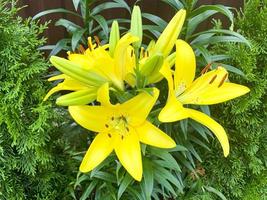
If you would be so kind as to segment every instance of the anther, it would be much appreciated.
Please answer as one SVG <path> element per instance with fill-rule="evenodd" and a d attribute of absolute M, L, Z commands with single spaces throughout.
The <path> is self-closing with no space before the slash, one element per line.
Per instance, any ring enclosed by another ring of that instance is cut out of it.
<path fill-rule="evenodd" d="M 146 56 L 149 57 L 149 53 L 150 52 L 146 51 Z"/>
<path fill-rule="evenodd" d="M 81 52 L 83 54 L 85 51 L 84 47 L 81 45 L 80 44 L 78 50 L 80 54 Z"/>
<path fill-rule="evenodd" d="M 121 137 L 122 141 L 124 138 L 124 136 L 122 134 Z"/>
<path fill-rule="evenodd" d="M 114 118 L 114 117 L 112 117 L 111 119 L 113 122 Z"/>
<path fill-rule="evenodd" d="M 201 74 L 203 75 L 204 74 L 211 68 L 212 64 L 213 63 L 210 63 L 208 64 L 202 69 Z"/>
<path fill-rule="evenodd" d="M 110 126 L 107 124 L 105 124 L 105 127 L 108 128 Z"/>
<path fill-rule="evenodd" d="M 223 77 L 221 81 L 218 86 L 218 88 L 222 86 L 228 76 L 228 73 L 226 73 Z"/>
<path fill-rule="evenodd" d="M 126 128 L 127 132 L 129 132 L 129 128 L 127 126 Z"/>
<path fill-rule="evenodd" d="M 94 38 L 98 46 L 102 46 L 101 45 L 99 38 L 96 36 L 94 36 Z"/>
<path fill-rule="evenodd" d="M 217 75 L 213 76 L 214 77 L 210 80 L 209 84 L 212 84 L 215 80 L 217 77 Z"/>
<path fill-rule="evenodd" d="M 112 137 L 110 133 L 108 133 L 108 137 L 111 138 Z"/>
<path fill-rule="evenodd" d="M 134 51 L 132 49 L 131 51 L 131 57 L 135 56 L 134 55 Z"/>

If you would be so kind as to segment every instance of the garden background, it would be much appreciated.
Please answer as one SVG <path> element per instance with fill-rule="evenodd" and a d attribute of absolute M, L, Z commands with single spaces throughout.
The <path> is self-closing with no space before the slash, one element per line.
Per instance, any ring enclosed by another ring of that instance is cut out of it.
<path fill-rule="evenodd" d="M 168 164 L 181 167 L 183 172 L 177 179 L 168 170 L 163 178 L 150 182 L 150 188 L 146 183 L 138 184 L 125 175 L 125 171 L 119 169 L 121 176 L 120 182 L 113 181 L 117 178 L 113 173 L 113 166 L 91 176 L 78 173 L 79 164 L 91 138 L 86 136 L 86 130 L 74 124 L 65 108 L 55 105 L 55 97 L 44 103 L 43 98 L 52 86 L 46 80 L 54 70 L 47 59 L 48 54 L 43 55 L 39 48 L 44 45 L 57 43 L 60 39 L 72 37 L 64 28 L 54 25 L 55 21 L 62 17 L 70 20 L 78 24 L 83 24 L 78 18 L 64 14 L 52 14 L 41 17 L 41 24 L 51 20 L 47 27 L 28 18 L 46 9 L 63 8 L 76 12 L 71 0 L 19 0 L 16 7 L 6 6 L 12 1 L 0 0 L 0 44 L 2 48 L 0 52 L 0 180 L 0 200 L 20 200 L 87 199 L 115 199 L 119 196 L 123 200 L 142 199 L 140 195 L 152 194 L 154 199 L 158 197 L 166 199 L 205 200 L 227 199 L 234 200 L 267 200 L 267 92 L 267 0 L 236 1 L 220 0 L 199 0 L 196 7 L 207 4 L 221 4 L 235 7 L 234 31 L 243 35 L 250 43 L 250 47 L 243 43 L 229 42 L 225 39 L 223 43 L 212 44 L 203 54 L 205 58 L 216 59 L 210 55 L 223 55 L 223 62 L 235 67 L 230 74 L 231 81 L 248 86 L 251 90 L 250 94 L 233 101 L 217 105 L 211 108 L 212 117 L 222 124 L 229 136 L 231 151 L 227 158 L 223 157 L 219 143 L 209 135 L 202 131 L 201 126 L 195 125 L 184 132 L 185 124 L 178 124 L 175 131 L 179 132 L 181 138 L 188 133 L 188 142 L 185 138 L 182 144 L 187 148 L 191 148 L 187 155 L 190 160 L 182 159 L 173 162 L 171 154 L 165 153 L 163 157 L 170 159 Z M 157 15 L 168 22 L 175 13 L 174 9 L 164 3 L 154 0 L 143 0 L 139 4 L 143 11 Z M 198 26 L 197 32 L 213 29 L 225 28 L 230 30 L 230 21 L 220 13 L 210 17 Z M 108 19 L 118 15 L 129 19 L 130 15 L 123 9 L 112 9 L 103 11 L 102 15 Z M 217 16 L 221 18 L 223 24 L 211 20 Z M 200 63 L 202 68 L 206 65 L 205 59 Z M 132 7 L 135 1 L 126 1 Z M 227 37 L 238 42 L 239 38 Z M 64 56 L 67 54 L 63 51 L 59 55 Z M 18 10 L 23 4 L 28 6 Z M 16 17 L 21 15 L 24 20 Z M 224 33 L 217 34 L 223 37 Z M 199 131 L 193 130 L 195 126 Z"/>

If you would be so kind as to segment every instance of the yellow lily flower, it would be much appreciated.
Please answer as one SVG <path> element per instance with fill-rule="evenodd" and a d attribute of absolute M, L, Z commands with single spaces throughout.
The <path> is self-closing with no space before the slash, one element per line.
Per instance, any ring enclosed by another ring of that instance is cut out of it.
<path fill-rule="evenodd" d="M 60 71 L 64 70 L 64 74 L 58 75 L 49 79 L 49 81 L 53 81 L 63 79 L 64 81 L 60 83 L 55 87 L 50 90 L 44 99 L 46 100 L 53 94 L 58 91 L 65 90 L 76 91 L 76 92 L 63 96 L 57 99 L 57 104 L 62 105 L 69 105 L 88 104 L 96 99 L 96 92 L 99 87 L 97 83 L 93 85 L 87 82 L 83 82 L 77 79 L 77 75 L 73 71 L 79 68 L 79 74 L 87 74 L 90 70 L 90 72 L 94 72 L 93 76 L 97 75 L 101 78 L 101 82 L 105 80 L 111 83 L 116 88 L 120 90 L 124 90 L 124 84 L 123 82 L 128 72 L 132 72 L 133 67 L 132 65 L 136 63 L 134 57 L 132 54 L 132 48 L 130 44 L 138 40 L 138 38 L 126 33 L 118 42 L 114 50 L 114 55 L 115 56 L 111 57 L 107 49 L 108 45 L 100 46 L 92 43 L 92 40 L 89 36 L 88 41 L 88 49 L 81 54 L 68 52 L 68 60 L 54 56 L 52 56 L 50 60 L 55 67 L 59 68 Z M 86 80 L 86 78 L 82 80 Z"/>
<path fill-rule="evenodd" d="M 225 158 L 229 153 L 229 142 L 225 131 L 221 125 L 204 113 L 188 108 L 183 107 L 184 104 L 209 105 L 224 102 L 235 98 L 245 94 L 251 91 L 247 87 L 233 83 L 227 82 L 228 72 L 222 67 L 220 67 L 204 74 L 200 77 L 194 80 L 196 67 L 195 55 L 191 46 L 181 39 L 176 42 L 176 61 L 174 75 L 173 79 L 172 73 L 168 66 L 168 62 L 162 69 L 161 72 L 168 81 L 169 90 L 169 94 L 166 106 L 162 110 L 159 115 L 159 120 L 163 122 L 173 122 L 187 118 L 191 118 L 206 126 L 215 134 L 222 146 Z"/>
<path fill-rule="evenodd" d="M 158 98 L 159 92 L 155 87 L 153 90 L 153 95 L 143 92 L 122 104 L 111 105 L 109 98 L 109 88 L 108 84 L 104 84 L 98 91 L 98 95 L 97 100 L 102 104 L 99 106 L 90 106 L 86 105 L 76 106 L 69 106 L 69 111 L 74 120 L 83 127 L 87 129 L 98 133 L 89 148 L 80 166 L 80 172 L 88 172 L 96 167 L 114 150 L 119 160 L 123 166 L 133 178 L 139 181 L 142 179 L 142 162 L 140 146 L 140 142 L 150 145 L 162 148 L 172 148 L 176 146 L 175 142 L 170 137 L 148 121 L 146 119 L 150 111 Z"/>

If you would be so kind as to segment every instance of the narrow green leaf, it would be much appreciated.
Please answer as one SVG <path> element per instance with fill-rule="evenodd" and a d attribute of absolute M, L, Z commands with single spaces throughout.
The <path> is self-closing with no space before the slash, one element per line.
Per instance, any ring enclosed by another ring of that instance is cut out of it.
<path fill-rule="evenodd" d="M 68 20 L 62 18 L 58 20 L 55 24 L 55 26 L 62 26 L 66 28 L 67 32 L 73 33 L 74 32 L 79 29 L 82 29 L 80 26 Z"/>
<path fill-rule="evenodd" d="M 227 200 L 225 196 L 220 192 L 214 188 L 209 186 L 204 186 L 204 187 L 206 190 L 215 194 L 223 200 Z"/>
<path fill-rule="evenodd" d="M 80 15 L 75 12 L 70 11 L 66 9 L 61 8 L 57 8 L 55 9 L 51 9 L 40 12 L 33 17 L 32 19 L 35 20 L 41 17 L 49 14 L 58 13 L 65 13 L 69 14 L 82 18 L 81 15 Z"/>
<path fill-rule="evenodd" d="M 76 11 L 78 10 L 78 5 L 79 7 L 80 0 L 72 0 L 74 6 Z"/>
<path fill-rule="evenodd" d="M 86 30 L 85 29 L 81 29 L 79 30 L 78 30 L 73 33 L 71 43 L 72 47 L 72 51 L 75 51 L 79 43 L 82 39 L 83 35 L 84 34 Z"/>
<path fill-rule="evenodd" d="M 88 199 L 89 196 L 90 198 L 90 195 L 98 183 L 98 181 L 97 180 L 93 180 L 86 189 L 85 191 L 80 198 L 80 200 L 84 200 Z"/>
<path fill-rule="evenodd" d="M 108 39 L 109 34 L 109 30 L 107 22 L 104 17 L 100 15 L 95 15 L 97 16 L 92 16 L 92 17 L 101 27 L 105 35 L 105 38 Z"/>
<path fill-rule="evenodd" d="M 148 13 L 142 13 L 142 16 L 147 19 L 154 23 L 160 27 L 161 31 L 162 32 L 167 25 L 168 23 L 166 21 L 159 17 L 155 15 Z"/>
<path fill-rule="evenodd" d="M 144 168 L 144 181 L 143 179 L 142 185 L 146 198 L 147 199 L 151 199 L 151 197 L 153 189 L 154 183 L 153 168 L 149 160 L 145 159 L 144 160 L 143 164 Z"/>
<path fill-rule="evenodd" d="M 59 40 L 50 53 L 49 56 L 50 57 L 57 54 L 58 53 L 62 50 L 71 50 L 69 44 L 70 46 L 71 40 L 69 39 L 62 39 L 60 40 Z"/>
<path fill-rule="evenodd" d="M 99 5 L 98 5 L 92 9 L 91 13 L 91 17 L 92 16 L 96 15 L 105 10 L 109 9 L 120 8 L 124 8 L 129 11 L 130 14 L 130 9 L 128 5 L 126 4 L 119 3 L 113 2 L 106 2 L 104 3 L 103 3 Z"/>
<path fill-rule="evenodd" d="M 120 199 L 122 195 L 130 184 L 132 181 L 133 183 L 133 179 L 127 172 L 121 183 L 119 187 L 117 196 L 118 200 Z"/>

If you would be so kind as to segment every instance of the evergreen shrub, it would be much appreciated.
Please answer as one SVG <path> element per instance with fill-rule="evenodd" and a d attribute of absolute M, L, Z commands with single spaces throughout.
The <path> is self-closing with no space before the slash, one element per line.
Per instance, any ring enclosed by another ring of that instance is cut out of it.
<path fill-rule="evenodd" d="M 232 57 L 231 64 L 240 68 L 244 72 L 245 77 L 237 75 L 231 74 L 231 80 L 236 81 L 242 84 L 249 86 L 251 90 L 250 94 L 239 99 L 217 106 L 213 111 L 217 118 L 227 130 L 230 141 L 231 150 L 228 158 L 223 158 L 218 154 L 219 148 L 215 147 L 204 157 L 206 172 L 206 181 L 220 191 L 230 199 L 246 199 L 261 200 L 267 198 L 267 178 L 266 174 L 267 164 L 267 94 L 267 23 L 267 0 L 254 0 L 245 2 L 244 11 L 240 12 L 235 24 L 240 33 L 249 39 L 252 45 L 251 49 L 241 44 L 234 44 L 228 45 L 220 46 L 219 51 L 227 52 Z"/>
<path fill-rule="evenodd" d="M 45 30 L 46 25 L 39 25 L 29 19 L 25 21 L 18 17 L 16 17 L 18 10 L 12 1 L 0 0 L 0 109 L 0 199 L 14 200 L 27 199 L 64 199 L 70 179 L 71 174 L 74 167 L 68 168 L 73 163 L 68 160 L 70 152 L 65 144 L 66 142 L 62 137 L 64 130 L 61 128 L 63 111 L 54 110 L 51 103 L 43 103 L 42 99 L 45 95 L 48 89 L 43 74 L 47 71 L 48 65 L 42 55 L 37 49 L 39 46 L 44 44 L 45 39 L 38 36 Z"/>

